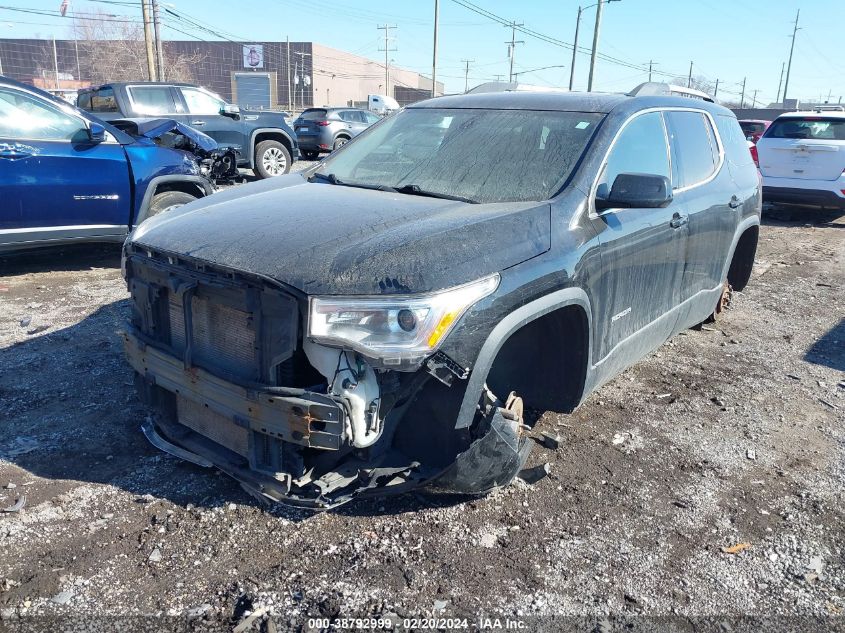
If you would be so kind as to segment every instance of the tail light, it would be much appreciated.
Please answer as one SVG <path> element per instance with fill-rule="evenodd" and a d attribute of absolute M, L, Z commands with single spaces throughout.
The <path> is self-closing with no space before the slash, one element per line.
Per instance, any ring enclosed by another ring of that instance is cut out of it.
<path fill-rule="evenodd" d="M 749 148 L 752 158 L 756 166 L 759 168 L 759 160 L 757 146 L 752 144 Z"/>
<path fill-rule="evenodd" d="M 323 120 L 321 121 L 317 121 L 315 122 L 317 126 L 326 126 L 330 125 L 330 122 L 327 120 Z"/>

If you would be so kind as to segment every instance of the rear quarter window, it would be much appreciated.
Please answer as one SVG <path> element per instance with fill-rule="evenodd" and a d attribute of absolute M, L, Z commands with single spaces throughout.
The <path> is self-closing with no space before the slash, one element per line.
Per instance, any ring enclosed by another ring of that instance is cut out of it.
<path fill-rule="evenodd" d="M 753 159 L 749 150 L 748 143 L 743 130 L 735 118 L 724 115 L 716 116 L 717 125 L 719 132 L 725 151 L 726 159 L 736 166 L 743 166 L 753 163 Z"/>

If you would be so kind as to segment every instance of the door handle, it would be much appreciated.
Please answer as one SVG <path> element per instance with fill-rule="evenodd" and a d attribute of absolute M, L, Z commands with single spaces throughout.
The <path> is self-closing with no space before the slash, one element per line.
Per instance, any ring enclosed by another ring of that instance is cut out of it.
<path fill-rule="evenodd" d="M 200 120 L 194 120 L 196 121 L 191 121 L 190 125 L 198 127 L 205 125 L 205 122 Z"/>
<path fill-rule="evenodd" d="M 676 212 L 670 221 L 670 226 L 673 228 L 679 228 L 684 225 L 688 223 L 689 219 L 688 216 L 682 216 Z"/>
<path fill-rule="evenodd" d="M 728 205 L 731 209 L 735 209 L 741 206 L 742 205 L 742 201 L 735 195 L 730 199 Z"/>

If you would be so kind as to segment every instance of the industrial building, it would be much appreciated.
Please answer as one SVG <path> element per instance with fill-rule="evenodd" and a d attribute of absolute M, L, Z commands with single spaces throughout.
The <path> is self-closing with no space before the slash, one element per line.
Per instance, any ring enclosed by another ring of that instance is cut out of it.
<path fill-rule="evenodd" d="M 373 60 L 312 42 L 287 42 L 171 41 L 164 42 L 165 59 L 186 61 L 168 80 L 181 80 L 203 86 L 229 101 L 249 108 L 286 109 L 298 110 L 315 105 L 349 105 L 366 100 L 368 94 L 388 94 L 404 105 L 431 96 L 431 78 L 418 73 Z M 50 90 L 72 90 L 109 80 L 119 81 L 148 80 L 142 63 L 128 73 L 136 76 L 126 76 L 126 65 L 119 66 L 115 73 L 122 76 L 103 77 L 102 67 L 108 67 L 113 51 L 136 48 L 142 58 L 143 42 L 130 42 L 36 39 L 0 39 L 0 74 Z M 436 94 L 443 94 L 443 84 L 438 81 Z"/>

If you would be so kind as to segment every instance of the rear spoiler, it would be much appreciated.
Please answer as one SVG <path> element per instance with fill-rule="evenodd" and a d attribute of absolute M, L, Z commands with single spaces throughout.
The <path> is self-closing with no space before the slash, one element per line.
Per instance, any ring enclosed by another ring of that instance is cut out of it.
<path fill-rule="evenodd" d="M 677 96 L 701 100 L 715 104 L 715 99 L 706 93 L 695 89 L 666 83 L 656 82 L 646 82 L 639 85 L 629 92 L 627 96 Z"/>

